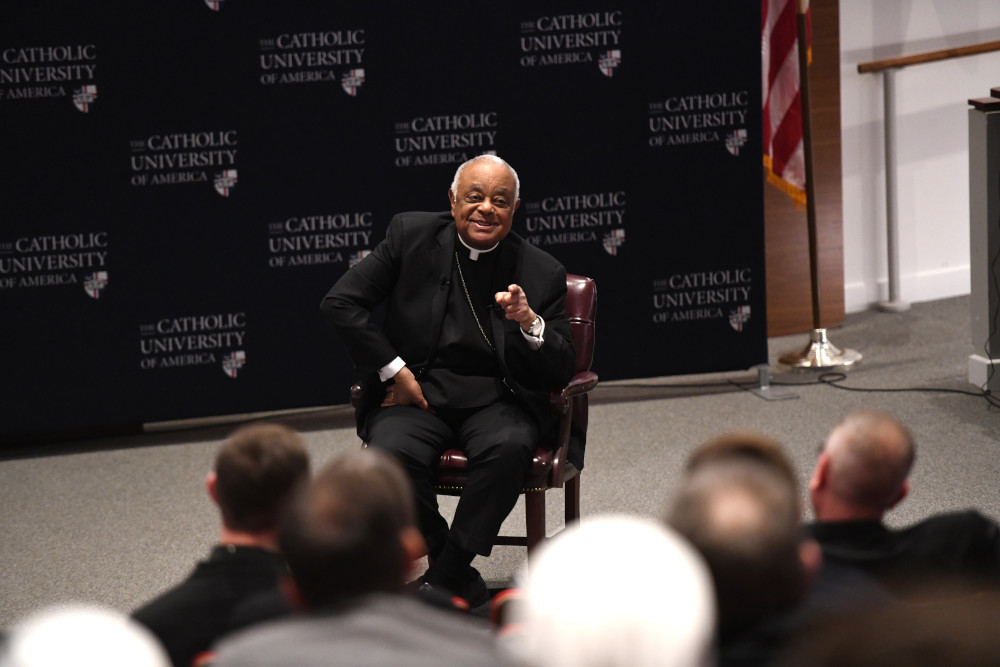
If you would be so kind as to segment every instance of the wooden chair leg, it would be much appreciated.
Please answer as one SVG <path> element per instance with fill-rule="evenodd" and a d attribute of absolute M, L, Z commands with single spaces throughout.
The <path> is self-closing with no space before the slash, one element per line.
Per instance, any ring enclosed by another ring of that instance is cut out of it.
<path fill-rule="evenodd" d="M 580 479 L 581 475 L 577 474 L 564 484 L 565 506 L 565 523 L 567 526 L 580 518 Z"/>
<path fill-rule="evenodd" d="M 545 491 L 525 491 L 526 525 L 526 544 L 529 555 L 534 548 L 545 538 L 546 532 Z"/>

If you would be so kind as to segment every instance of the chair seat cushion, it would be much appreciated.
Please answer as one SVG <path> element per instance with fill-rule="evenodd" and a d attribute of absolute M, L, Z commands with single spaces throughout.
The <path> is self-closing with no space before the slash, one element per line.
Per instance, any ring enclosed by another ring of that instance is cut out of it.
<path fill-rule="evenodd" d="M 457 449 L 448 449 L 440 456 L 438 464 L 432 474 L 432 483 L 439 492 L 448 495 L 459 495 L 462 487 L 467 478 L 467 459 L 464 451 Z M 524 489 L 547 488 L 551 468 L 553 463 L 553 452 L 543 448 L 537 448 L 531 466 L 527 472 L 524 482 Z"/>

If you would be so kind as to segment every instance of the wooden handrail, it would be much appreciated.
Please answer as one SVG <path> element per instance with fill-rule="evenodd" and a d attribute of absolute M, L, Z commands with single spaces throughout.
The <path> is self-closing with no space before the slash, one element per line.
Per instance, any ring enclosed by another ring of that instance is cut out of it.
<path fill-rule="evenodd" d="M 857 68 L 859 73 L 866 73 L 906 67 L 906 66 L 955 58 L 995 51 L 1000 51 L 1000 41 L 990 42 L 923 53 L 875 61 L 860 63 Z"/>
<path fill-rule="evenodd" d="M 908 66 L 991 52 L 1000 50 L 1000 40 L 967 46 L 934 51 L 858 64 L 858 73 L 881 72 L 883 87 L 884 115 L 886 210 L 886 234 L 888 261 L 888 284 L 889 300 L 878 304 L 880 309 L 892 312 L 900 312 L 909 308 L 909 304 L 900 297 L 899 288 L 901 281 L 898 256 L 899 252 L 897 240 L 899 233 L 896 178 L 895 84 L 896 71 Z"/>

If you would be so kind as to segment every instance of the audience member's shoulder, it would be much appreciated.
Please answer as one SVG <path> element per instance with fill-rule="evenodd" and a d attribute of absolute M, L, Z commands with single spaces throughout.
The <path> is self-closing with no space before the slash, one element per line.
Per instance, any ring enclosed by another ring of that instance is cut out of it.
<path fill-rule="evenodd" d="M 290 616 L 296 612 L 280 589 L 276 588 L 251 595 L 235 604 L 231 613 L 229 623 L 230 631 L 237 631 L 253 625 Z"/>
<path fill-rule="evenodd" d="M 432 607 L 407 596 L 377 594 L 355 602 L 346 608 L 293 617 L 259 625 L 234 634 L 219 643 L 214 667 L 249 667 L 269 665 L 343 665 L 358 664 L 354 657 L 365 655 L 364 664 L 423 666 L 438 666 L 442 664 L 481 665 L 506 665 L 488 624 L 481 620 Z"/>
<path fill-rule="evenodd" d="M 197 585 L 188 578 L 137 608 L 131 613 L 132 617 L 155 631 L 168 627 L 183 625 L 183 618 L 193 609 L 197 609 L 203 600 Z"/>
<path fill-rule="evenodd" d="M 845 615 L 893 603 L 896 599 L 888 588 L 864 570 L 833 559 L 824 559 L 807 596 L 798 620 L 805 624 L 833 615 Z"/>
<path fill-rule="evenodd" d="M 840 667 L 847 665 L 858 667 L 928 667 L 946 664 L 952 667 L 983 667 L 995 665 L 1000 648 L 1000 602 L 996 595 L 975 595 L 959 594 L 913 604 L 900 604 L 880 606 L 861 613 L 842 616 L 811 628 L 796 637 L 782 656 L 770 664 L 779 667 Z"/>
<path fill-rule="evenodd" d="M 937 534 L 946 539 L 951 535 L 974 536 L 995 540 L 1000 540 L 1000 529 L 995 521 L 988 518 L 976 510 L 971 509 L 967 510 L 946 512 L 933 515 L 907 528 L 906 532 L 913 534 Z"/>
<path fill-rule="evenodd" d="M 1000 583 L 1000 530 L 995 522 L 974 510 L 968 510 L 934 515 L 900 532 L 900 544 L 904 545 L 914 563 L 933 568 L 934 575 L 947 577 L 958 576 L 992 587 Z"/>
<path fill-rule="evenodd" d="M 308 626 L 317 624 L 317 619 L 295 616 L 291 616 L 282 619 L 266 622 L 234 632 L 221 638 L 212 649 L 215 655 L 211 664 L 215 667 L 222 667 L 226 665 L 251 667 L 255 665 L 280 664 L 274 661 L 276 657 L 287 653 L 286 648 L 292 637 L 299 638 L 308 634 Z"/>

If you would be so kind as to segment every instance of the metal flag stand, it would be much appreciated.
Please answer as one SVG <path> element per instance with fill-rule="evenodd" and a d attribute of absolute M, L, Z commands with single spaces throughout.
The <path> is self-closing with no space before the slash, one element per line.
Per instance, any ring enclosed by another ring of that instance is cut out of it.
<path fill-rule="evenodd" d="M 806 188 L 813 326 L 808 344 L 800 351 L 787 353 L 778 358 L 780 363 L 797 368 L 827 368 L 852 365 L 862 360 L 862 354 L 854 350 L 837 348 L 828 339 L 826 329 L 820 326 L 820 309 L 815 194 L 813 166 L 807 35 L 806 22 L 807 0 L 798 0 L 797 22 L 798 26 L 798 49 L 801 111 L 802 119 Z"/>

